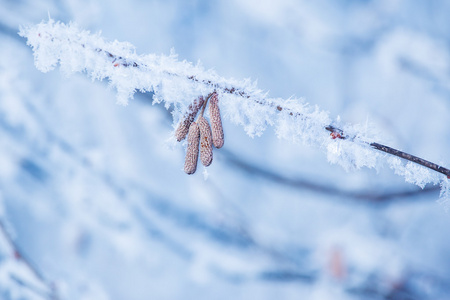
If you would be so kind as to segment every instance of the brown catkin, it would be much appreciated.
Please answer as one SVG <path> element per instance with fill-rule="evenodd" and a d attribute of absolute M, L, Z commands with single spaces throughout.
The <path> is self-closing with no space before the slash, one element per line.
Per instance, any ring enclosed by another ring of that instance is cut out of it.
<path fill-rule="evenodd" d="M 218 96 L 216 92 L 214 92 L 210 99 L 209 107 L 210 111 L 210 117 L 212 132 L 212 137 L 213 143 L 216 148 L 221 148 L 224 144 L 224 136 L 222 124 L 218 102 Z"/>
<path fill-rule="evenodd" d="M 199 146 L 200 132 L 199 127 L 196 122 L 192 122 L 189 128 L 188 137 L 188 143 L 185 161 L 184 171 L 189 175 L 195 173 L 197 166 L 198 157 L 199 151 Z"/>
<path fill-rule="evenodd" d="M 200 108 L 203 106 L 204 100 L 202 96 L 201 96 L 195 100 L 194 101 L 194 102 L 189 105 L 188 110 L 185 115 L 183 120 L 180 123 L 177 129 L 176 128 L 175 136 L 178 142 L 184 139 L 188 133 L 191 124 L 194 120 Z"/>
<path fill-rule="evenodd" d="M 200 159 L 203 165 L 208 167 L 211 163 L 213 158 L 212 147 L 212 142 L 211 129 L 207 120 L 202 116 L 200 116 L 197 121 L 200 132 Z"/>

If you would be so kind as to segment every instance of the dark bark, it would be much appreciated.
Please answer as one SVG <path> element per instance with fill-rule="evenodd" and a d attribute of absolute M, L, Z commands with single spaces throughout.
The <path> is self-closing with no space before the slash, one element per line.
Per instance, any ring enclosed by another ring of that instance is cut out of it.
<path fill-rule="evenodd" d="M 450 170 L 446 168 L 426 160 L 418 157 L 396 149 L 374 142 L 369 144 L 373 148 L 386 153 L 393 155 L 412 162 L 418 164 L 445 175 L 450 179 Z M 341 129 L 335 127 L 330 125 L 325 128 L 327 130 L 331 132 L 333 138 L 346 139 L 348 138 Z"/>

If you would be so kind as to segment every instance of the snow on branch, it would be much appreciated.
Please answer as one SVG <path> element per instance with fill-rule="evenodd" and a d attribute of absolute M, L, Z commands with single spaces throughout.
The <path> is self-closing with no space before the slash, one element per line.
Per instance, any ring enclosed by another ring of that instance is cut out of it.
<path fill-rule="evenodd" d="M 273 127 L 278 137 L 296 143 L 302 143 L 323 149 L 327 154 L 329 162 L 340 164 L 347 170 L 358 169 L 362 167 L 377 168 L 387 164 L 395 173 L 405 177 L 406 181 L 414 183 L 423 188 L 427 183 L 440 184 L 444 187 L 450 172 L 447 168 L 375 142 L 380 139 L 368 126 L 342 125 L 338 120 L 333 121 L 326 112 L 322 111 L 316 106 L 312 106 L 299 99 L 291 98 L 286 100 L 278 98 L 271 98 L 250 80 L 225 79 L 212 70 L 206 70 L 199 64 L 195 65 L 186 61 L 179 61 L 176 54 L 164 55 L 138 55 L 130 43 L 114 41 L 110 42 L 106 41 L 98 34 L 92 34 L 72 24 L 67 25 L 50 19 L 37 25 L 21 28 L 19 35 L 27 39 L 27 44 L 33 48 L 36 67 L 43 72 L 47 72 L 59 65 L 62 72 L 67 75 L 77 72 L 85 73 L 94 80 L 107 79 L 112 87 L 117 89 L 117 102 L 125 106 L 135 92 L 153 92 L 154 103 L 164 103 L 166 108 L 173 107 L 174 127 L 182 120 L 195 98 L 210 95 L 215 91 L 220 99 L 220 109 L 225 119 L 242 126 L 248 135 L 252 137 L 261 135 L 268 125 Z M 449 192 L 442 192 L 441 197 L 449 197 Z M 393 155 L 386 158 L 386 153 Z"/>

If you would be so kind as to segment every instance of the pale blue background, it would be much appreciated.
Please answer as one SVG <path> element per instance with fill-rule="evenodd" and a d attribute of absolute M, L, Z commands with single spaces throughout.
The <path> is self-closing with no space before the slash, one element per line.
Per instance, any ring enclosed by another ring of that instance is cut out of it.
<path fill-rule="evenodd" d="M 49 281 L 54 282 L 62 299 L 450 299 L 450 216 L 438 202 L 439 190 L 431 186 L 423 192 L 386 168 L 348 172 L 327 162 L 326 155 L 313 147 L 294 145 L 278 140 L 270 129 L 260 138 L 248 138 L 242 129 L 225 121 L 226 146 L 217 151 L 206 181 L 201 168 L 193 177 L 183 174 L 184 148 L 171 149 L 166 142 L 173 130 L 171 116 L 163 107 L 151 105 L 151 95 L 137 94 L 126 108 L 115 104 L 115 92 L 104 82 L 93 82 L 81 73 L 68 78 L 56 71 L 44 74 L 35 69 L 31 50 L 17 34 L 20 25 L 37 24 L 50 15 L 54 20 L 77 22 L 82 28 L 101 33 L 108 40 L 128 41 L 136 46 L 138 53 L 168 54 L 173 47 L 181 60 L 200 62 L 225 77 L 252 78 L 273 97 L 302 97 L 346 123 L 372 124 L 380 131 L 385 143 L 449 167 L 448 150 L 450 146 L 450 77 L 450 7 L 447 1 L 296 1 L 292 0 L 172 1 L 25 1 L 0 0 L 0 193 L 3 222 L 8 222 L 20 248 Z M 0 274 L 8 276 L 2 267 L 12 258 L 5 254 L 0 257 Z M 343 264 L 344 275 L 337 277 L 331 262 Z M 6 300 L 13 286 L 0 286 L 0 293 Z M 389 197 L 394 193 L 413 192 L 407 197 Z"/>

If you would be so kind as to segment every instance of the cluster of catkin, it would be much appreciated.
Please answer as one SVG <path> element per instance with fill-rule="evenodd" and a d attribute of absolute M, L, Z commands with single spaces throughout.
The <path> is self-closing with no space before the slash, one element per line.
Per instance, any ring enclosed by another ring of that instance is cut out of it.
<path fill-rule="evenodd" d="M 198 156 L 200 151 L 200 160 L 204 166 L 208 166 L 212 163 L 213 157 L 213 146 L 220 149 L 224 143 L 224 136 L 218 101 L 218 96 L 215 91 L 205 100 L 202 95 L 197 99 L 188 107 L 188 111 L 179 125 L 175 133 L 175 136 L 178 142 L 186 138 L 186 134 L 188 137 L 188 142 L 184 170 L 188 175 L 195 173 L 197 166 Z M 209 99 L 209 111 L 211 126 L 203 116 L 205 108 L 207 105 Z M 200 108 L 202 109 L 196 123 L 194 120 Z"/>

